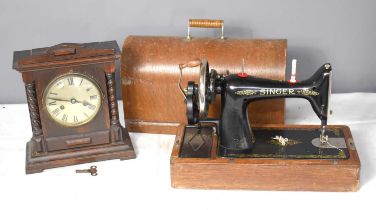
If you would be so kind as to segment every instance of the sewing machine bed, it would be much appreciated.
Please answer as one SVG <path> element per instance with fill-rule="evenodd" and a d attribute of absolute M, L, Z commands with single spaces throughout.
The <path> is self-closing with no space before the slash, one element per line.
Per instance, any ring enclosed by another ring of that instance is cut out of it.
<path fill-rule="evenodd" d="M 320 132 L 320 128 L 273 128 L 261 127 L 257 128 L 252 128 L 256 140 L 251 154 L 233 156 L 233 158 L 273 158 L 296 159 L 349 159 L 349 152 L 345 140 L 343 132 L 338 128 L 332 128 L 327 130 L 328 140 L 329 144 L 321 144 L 319 138 Z M 195 126 L 190 126 L 185 128 L 182 145 L 180 152 L 179 157 L 184 158 L 209 158 L 212 150 L 213 130 L 213 126 L 203 126 L 199 128 Z"/>
<path fill-rule="evenodd" d="M 250 155 L 226 158 L 217 156 L 218 139 L 210 126 L 200 128 L 181 126 L 178 132 L 171 157 L 171 177 L 173 187 L 182 188 L 228 189 L 282 190 L 334 191 L 357 191 L 359 184 L 359 175 L 360 163 L 349 127 L 337 125 L 328 127 L 329 144 L 322 145 L 318 139 L 319 133 L 319 126 L 311 125 L 272 125 L 260 127 L 252 127 L 256 140 L 255 147 Z"/>

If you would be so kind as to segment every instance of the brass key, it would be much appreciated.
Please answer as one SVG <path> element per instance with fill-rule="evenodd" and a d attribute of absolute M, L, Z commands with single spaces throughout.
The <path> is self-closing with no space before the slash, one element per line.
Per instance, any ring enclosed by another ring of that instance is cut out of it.
<path fill-rule="evenodd" d="M 76 173 L 89 173 L 93 176 L 97 176 L 98 175 L 97 172 L 97 166 L 91 166 L 90 169 L 86 169 L 76 170 Z"/>

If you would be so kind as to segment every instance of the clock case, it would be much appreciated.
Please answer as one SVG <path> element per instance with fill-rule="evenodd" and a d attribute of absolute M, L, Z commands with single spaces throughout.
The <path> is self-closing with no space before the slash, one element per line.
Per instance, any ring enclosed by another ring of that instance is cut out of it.
<path fill-rule="evenodd" d="M 126 127 L 122 127 L 119 120 L 115 86 L 115 74 L 116 66 L 115 61 L 120 58 L 120 51 L 116 41 L 110 41 L 80 44 L 65 43 L 46 48 L 40 48 L 14 52 L 13 68 L 22 73 L 23 81 L 25 85 L 27 101 L 29 109 L 31 124 L 33 135 L 26 148 L 26 174 L 40 172 L 45 169 L 111 159 L 128 159 L 135 158 L 135 153 Z M 96 116 L 89 122 L 83 125 L 75 127 L 66 127 L 54 121 L 47 112 L 43 97 L 45 91 L 50 82 L 56 78 L 67 74 L 78 74 L 83 75 L 94 81 L 102 94 L 102 100 L 101 107 Z"/>

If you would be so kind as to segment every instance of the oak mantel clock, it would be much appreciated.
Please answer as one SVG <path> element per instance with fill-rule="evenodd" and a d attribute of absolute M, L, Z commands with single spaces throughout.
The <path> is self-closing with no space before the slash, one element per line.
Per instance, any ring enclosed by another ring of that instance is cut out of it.
<path fill-rule="evenodd" d="M 40 172 L 45 169 L 76 164 L 112 159 L 126 159 L 135 158 L 133 147 L 126 127 L 122 127 L 119 121 L 118 110 L 115 89 L 115 73 L 116 67 L 115 62 L 120 56 L 120 51 L 116 41 L 101 42 L 80 44 L 61 44 L 47 48 L 41 48 L 14 52 L 13 68 L 21 72 L 25 87 L 31 122 L 33 136 L 27 144 L 26 153 L 26 173 Z"/>

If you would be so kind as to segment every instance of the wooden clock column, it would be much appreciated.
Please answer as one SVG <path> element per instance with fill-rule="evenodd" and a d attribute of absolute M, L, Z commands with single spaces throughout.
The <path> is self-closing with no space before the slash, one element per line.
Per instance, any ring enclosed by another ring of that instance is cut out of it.
<path fill-rule="evenodd" d="M 33 135 L 31 139 L 32 146 L 34 149 L 35 154 L 32 155 L 37 155 L 41 153 L 46 153 L 47 151 L 45 140 L 44 141 L 41 125 L 38 103 L 36 95 L 35 85 L 35 81 L 28 81 L 25 74 L 24 80 L 26 93 L 27 101 L 29 109 L 30 118 L 32 130 Z"/>

